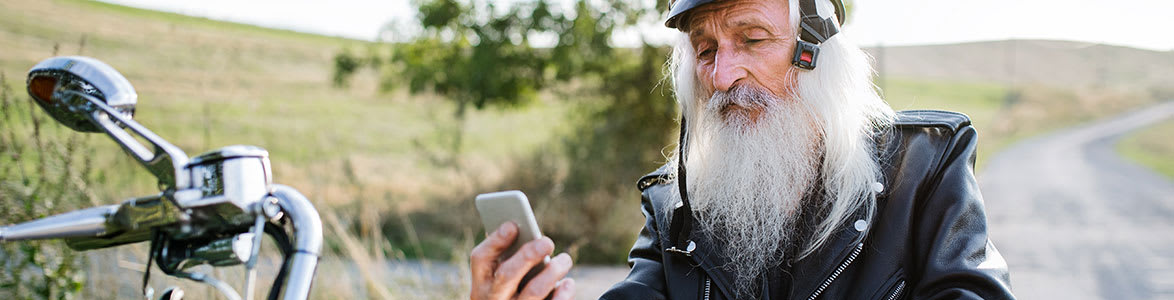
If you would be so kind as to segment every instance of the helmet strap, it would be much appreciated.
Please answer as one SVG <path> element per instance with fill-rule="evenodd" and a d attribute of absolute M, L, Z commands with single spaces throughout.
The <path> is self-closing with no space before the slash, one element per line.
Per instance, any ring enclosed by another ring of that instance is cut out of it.
<path fill-rule="evenodd" d="M 808 70 L 812 70 L 816 67 L 820 48 L 819 45 L 839 32 L 838 24 L 831 18 L 824 18 L 819 15 L 816 5 L 815 0 L 799 0 L 799 6 L 801 15 L 800 22 L 800 34 L 794 50 L 792 64 L 802 69 Z"/>

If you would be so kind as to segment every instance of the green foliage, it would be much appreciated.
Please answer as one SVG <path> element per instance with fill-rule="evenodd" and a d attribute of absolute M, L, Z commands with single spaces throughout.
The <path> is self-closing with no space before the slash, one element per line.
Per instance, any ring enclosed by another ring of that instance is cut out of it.
<path fill-rule="evenodd" d="M 668 49 L 645 45 L 639 49 L 618 52 L 628 54 L 613 56 L 611 68 L 603 74 L 598 89 L 609 100 L 607 105 L 585 117 L 576 131 L 564 139 L 566 154 L 570 161 L 567 177 L 561 183 L 550 185 L 564 190 L 551 199 L 553 210 L 567 212 L 562 218 L 562 223 L 545 232 L 557 241 L 564 241 L 578 249 L 577 258 L 581 261 L 595 263 L 622 263 L 634 237 L 634 229 L 643 226 L 643 217 L 637 208 L 639 196 L 633 184 L 637 178 L 656 168 L 666 160 L 661 150 L 674 141 L 676 106 L 670 97 L 671 93 L 661 82 L 661 70 L 668 56 Z"/>
<path fill-rule="evenodd" d="M 661 71 L 668 54 L 667 49 L 647 45 L 634 49 L 617 49 L 609 43 L 613 32 L 653 15 L 668 5 L 663 0 L 654 7 L 628 1 L 612 0 L 602 2 L 576 1 L 573 6 L 557 6 L 558 2 L 542 0 L 515 2 L 504 8 L 489 0 L 427 0 L 417 3 L 421 31 L 412 41 L 393 44 L 387 62 L 381 82 L 403 80 L 411 93 L 432 92 L 456 104 L 455 118 L 462 121 L 467 107 L 519 107 L 534 102 L 540 91 L 550 91 L 559 96 L 580 101 L 580 114 L 568 118 L 577 126 L 562 139 L 542 148 L 528 161 L 520 163 L 501 188 L 521 188 L 532 195 L 537 209 L 557 213 L 544 221 L 545 234 L 580 254 L 578 259 L 590 262 L 621 262 L 633 237 L 632 229 L 641 226 L 633 181 L 665 160 L 661 151 L 671 141 L 675 106 L 661 84 Z M 462 127 L 457 126 L 452 149 L 459 151 Z M 345 66 L 336 66 L 336 74 L 352 74 Z M 394 222 L 386 232 L 400 232 Z M 563 152 L 561 156 L 551 157 L 551 151 Z"/>
<path fill-rule="evenodd" d="M 545 83 L 545 55 L 529 45 L 529 32 L 548 32 L 547 25 L 562 23 L 549 10 L 543 1 L 528 10 L 519 5 L 499 14 L 493 2 L 477 2 L 463 3 L 451 0 L 433 0 L 419 3 L 420 22 L 424 31 L 414 41 L 394 47 L 389 61 L 399 64 L 400 75 L 407 79 L 412 92 L 430 90 L 457 102 L 457 117 L 463 117 L 468 103 L 480 109 L 488 105 L 517 105 L 527 102 Z"/>
<path fill-rule="evenodd" d="M 94 175 L 90 158 L 93 154 L 82 134 L 70 132 L 62 126 L 53 124 L 45 125 L 45 120 L 51 120 L 25 97 L 17 97 L 0 72 L 0 113 L 3 117 L 0 128 L 0 223 L 7 224 L 27 221 L 77 208 L 84 203 L 92 203 L 94 191 L 86 185 Z M 0 275 L 0 299 L 71 299 L 80 291 L 84 281 L 81 271 L 82 260 L 78 253 L 63 246 L 62 241 L 23 241 L 0 244 L 0 262 L 4 270 Z"/>
<path fill-rule="evenodd" d="M 584 103 L 584 114 L 572 119 L 578 126 L 562 140 L 562 145 L 548 149 L 563 149 L 567 170 L 560 173 L 548 154 L 538 153 L 529 164 L 519 166 L 511 184 L 530 182 L 525 191 L 541 196 L 533 198 L 538 210 L 551 212 L 543 222 L 544 233 L 573 252 L 580 261 L 595 263 L 615 263 L 623 260 L 633 237 L 632 229 L 641 226 L 633 180 L 663 161 L 661 150 L 672 135 L 674 106 L 667 91 L 658 88 L 668 50 L 647 45 L 637 49 L 615 49 L 608 40 L 616 29 L 637 23 L 639 16 L 654 15 L 655 9 L 636 6 L 626 1 L 611 1 L 601 8 L 582 0 L 575 3 L 573 16 L 553 11 L 546 1 L 523 3 L 488 19 L 474 14 L 449 17 L 439 3 L 454 5 L 451 1 L 441 0 L 421 5 L 422 25 L 433 31 L 413 43 L 402 45 L 396 53 L 411 53 L 392 59 L 405 65 L 414 91 L 429 83 L 441 95 L 472 98 L 477 107 L 525 103 L 532 94 L 514 91 L 534 91 L 546 88 L 560 90 L 572 85 L 579 87 L 572 93 L 583 95 L 575 98 L 602 99 L 602 103 Z M 531 32 L 552 32 L 557 39 L 550 48 L 538 48 L 529 44 Z M 438 38 L 447 29 L 458 37 L 448 41 Z M 443 58 L 429 61 L 426 57 L 429 53 Z M 432 53 L 416 48 L 425 43 Z M 436 20 L 449 20 L 445 24 L 429 23 Z M 468 6 L 483 6 L 475 2 Z"/>
<path fill-rule="evenodd" d="M 492 1 L 425 0 L 418 3 L 419 21 L 423 31 L 412 41 L 395 45 L 389 59 L 400 71 L 398 75 L 408 79 L 411 92 L 433 91 L 463 105 L 469 103 L 480 109 L 488 105 L 514 106 L 527 103 L 537 91 L 556 83 L 589 76 L 601 76 L 609 73 L 616 55 L 609 42 L 612 32 L 619 27 L 635 24 L 639 16 L 655 13 L 656 9 L 631 4 L 627 1 L 608 0 L 603 7 L 595 6 L 584 0 L 576 1 L 573 12 L 562 12 L 546 0 L 522 1 L 508 7 L 499 7 Z"/>
<path fill-rule="evenodd" d="M 1126 136 L 1116 145 L 1116 149 L 1122 156 L 1169 178 L 1174 179 L 1174 139 L 1170 138 L 1174 128 L 1174 119 L 1168 119 L 1137 131 Z"/>
<path fill-rule="evenodd" d="M 350 77 L 357 71 L 361 65 L 361 60 L 348 51 L 342 51 L 334 57 L 334 73 L 332 77 L 332 80 L 335 87 L 343 87 L 348 86 Z"/>

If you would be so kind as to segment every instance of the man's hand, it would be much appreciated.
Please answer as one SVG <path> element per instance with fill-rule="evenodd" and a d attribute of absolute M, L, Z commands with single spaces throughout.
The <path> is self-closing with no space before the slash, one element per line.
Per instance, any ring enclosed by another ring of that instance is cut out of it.
<path fill-rule="evenodd" d="M 573 264 L 569 254 L 563 253 L 551 259 L 544 269 L 530 281 L 522 290 L 518 291 L 520 282 L 529 270 L 540 263 L 553 252 L 554 243 L 546 237 L 526 243 L 512 256 L 498 263 L 497 258 L 515 241 L 517 234 L 517 226 L 511 222 L 506 222 L 472 250 L 470 259 L 472 278 L 472 291 L 470 296 L 471 300 L 501 300 L 510 299 L 527 300 L 531 299 L 536 300 L 544 299 L 550 294 L 554 300 L 573 299 L 575 283 L 573 279 L 565 277 Z"/>

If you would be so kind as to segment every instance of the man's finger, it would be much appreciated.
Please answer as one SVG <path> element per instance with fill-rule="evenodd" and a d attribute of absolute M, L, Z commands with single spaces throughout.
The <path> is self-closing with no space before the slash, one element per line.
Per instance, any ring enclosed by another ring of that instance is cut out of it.
<path fill-rule="evenodd" d="M 483 280 L 488 281 L 492 281 L 492 275 L 496 266 L 498 257 L 513 243 L 516 238 L 517 232 L 517 226 L 512 222 L 506 222 L 473 249 L 470 255 L 470 264 L 473 280 L 478 281 Z"/>
<path fill-rule="evenodd" d="M 551 300 L 570 300 L 574 299 L 575 289 L 575 283 L 574 279 L 570 278 L 565 278 L 560 281 L 557 288 L 554 292 Z"/>
<path fill-rule="evenodd" d="M 555 289 L 559 281 L 564 278 L 570 269 L 573 263 L 569 255 L 565 253 L 563 253 L 550 260 L 550 261 L 542 271 L 528 282 L 526 286 L 519 296 L 518 300 L 538 300 L 543 299 Z"/>
<path fill-rule="evenodd" d="M 530 269 L 536 265 L 544 261 L 553 251 L 554 246 L 552 241 L 547 236 L 527 243 L 522 247 L 512 256 L 501 263 L 493 274 L 493 295 L 502 295 L 507 294 L 512 296 L 517 290 L 521 280 Z"/>

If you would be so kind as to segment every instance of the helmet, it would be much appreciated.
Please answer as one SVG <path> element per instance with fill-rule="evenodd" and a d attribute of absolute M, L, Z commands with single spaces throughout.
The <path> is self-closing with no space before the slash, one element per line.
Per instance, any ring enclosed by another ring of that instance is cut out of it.
<path fill-rule="evenodd" d="M 678 26 L 677 22 L 679 17 L 687 11 L 697 7 L 715 1 L 713 0 L 670 0 L 669 6 L 670 10 L 665 25 L 670 28 L 677 28 Z M 843 25 L 845 19 L 844 14 L 844 6 L 841 0 L 829 0 L 833 5 L 835 9 L 835 15 L 839 21 L 839 25 Z M 800 4 L 801 10 L 805 10 L 803 7 L 811 1 L 803 0 Z M 814 9 L 814 5 L 810 8 Z M 809 3 L 813 5 L 815 3 Z"/>
<path fill-rule="evenodd" d="M 823 18 L 818 13 L 815 0 L 789 0 L 793 1 L 799 1 L 800 19 L 800 34 L 794 51 L 792 64 L 802 69 L 811 70 L 815 68 L 819 52 L 819 44 L 830 38 L 839 31 L 839 27 L 844 21 L 844 7 L 841 0 L 829 0 L 833 5 L 838 23 L 833 21 L 829 18 Z M 665 25 L 670 28 L 678 28 L 680 16 L 692 9 L 716 0 L 670 0 L 670 10 Z"/>

